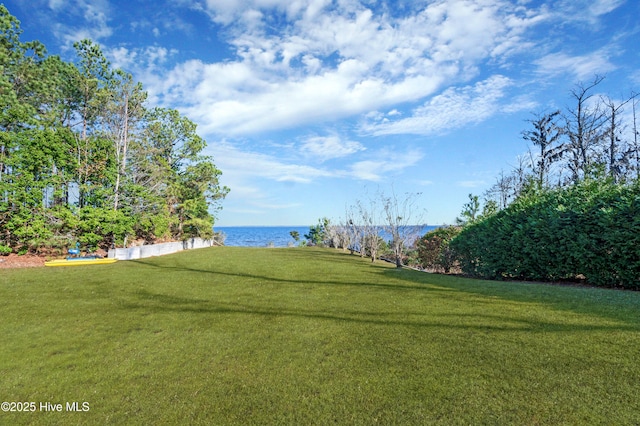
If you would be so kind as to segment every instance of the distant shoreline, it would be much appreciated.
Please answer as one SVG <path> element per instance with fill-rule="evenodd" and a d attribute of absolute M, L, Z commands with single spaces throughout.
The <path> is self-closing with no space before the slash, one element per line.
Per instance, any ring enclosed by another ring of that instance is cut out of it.
<path fill-rule="evenodd" d="M 309 232 L 311 226 L 265 226 L 252 225 L 248 226 L 222 226 L 213 228 L 214 232 L 222 232 L 225 236 L 224 245 L 228 246 L 251 247 L 283 247 L 296 246 L 307 239 L 303 236 Z M 441 225 L 425 225 L 423 228 L 424 233 L 439 227 Z M 298 240 L 294 240 L 290 233 L 292 231 L 297 231 L 299 236 Z M 383 231 L 381 237 L 386 238 Z M 381 230 L 384 227 L 380 226 Z"/>

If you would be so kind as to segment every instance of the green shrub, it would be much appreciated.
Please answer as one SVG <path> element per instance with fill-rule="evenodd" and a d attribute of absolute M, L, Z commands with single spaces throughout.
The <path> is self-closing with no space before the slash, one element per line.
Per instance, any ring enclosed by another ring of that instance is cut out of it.
<path fill-rule="evenodd" d="M 466 227 L 451 243 L 463 271 L 470 275 L 494 279 L 501 278 L 531 280 L 558 280 L 585 277 L 589 283 L 602 286 L 618 286 L 637 289 L 640 285 L 640 186 L 615 184 L 605 180 L 587 180 L 568 188 L 531 192 L 520 198 L 507 208 L 483 220 Z"/>
<path fill-rule="evenodd" d="M 54 235 L 51 230 L 47 225 L 46 217 L 39 211 L 33 211 L 26 209 L 21 209 L 12 215 L 5 228 L 11 233 L 11 240 L 10 245 L 26 253 L 30 251 L 37 251 L 47 241 Z"/>
<path fill-rule="evenodd" d="M 77 238 L 82 244 L 93 250 L 99 247 L 106 249 L 110 248 L 111 244 L 121 245 L 127 235 L 133 235 L 134 229 L 135 217 L 132 216 L 121 210 L 115 210 L 108 208 L 93 208 L 88 207 L 80 209 Z"/>
<path fill-rule="evenodd" d="M 213 236 L 213 221 L 207 217 L 206 219 L 200 218 L 190 218 L 192 219 L 185 220 L 183 224 L 183 228 L 182 239 L 186 240 L 190 238 L 197 237 L 208 239 Z"/>
<path fill-rule="evenodd" d="M 451 269 L 455 266 L 457 262 L 453 250 L 449 247 L 450 242 L 460 231 L 459 227 L 450 226 L 435 229 L 430 231 L 417 241 L 417 257 L 422 267 L 444 272 L 449 273 Z"/>

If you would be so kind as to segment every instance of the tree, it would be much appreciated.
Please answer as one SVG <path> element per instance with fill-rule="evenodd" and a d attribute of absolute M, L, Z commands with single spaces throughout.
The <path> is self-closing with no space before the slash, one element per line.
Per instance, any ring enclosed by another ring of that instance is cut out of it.
<path fill-rule="evenodd" d="M 591 171 L 594 164 L 594 150 L 603 138 L 603 127 L 606 121 L 606 116 L 598 102 L 592 105 L 588 104 L 593 96 L 592 90 L 603 81 L 604 77 L 596 75 L 593 81 L 587 84 L 579 83 L 570 91 L 576 105 L 574 109 L 569 109 L 565 117 L 565 133 L 569 140 L 566 146 L 569 155 L 568 164 L 572 177 L 572 182 L 576 183 Z"/>
<path fill-rule="evenodd" d="M 349 222 L 349 218 L 347 215 L 345 221 L 340 223 L 336 225 L 332 225 L 330 229 L 330 236 L 333 241 L 334 246 L 337 248 L 341 248 L 343 251 L 350 250 L 353 255 L 353 243 L 354 241 L 353 236 Z"/>
<path fill-rule="evenodd" d="M 364 256 L 364 240 L 361 226 L 359 225 L 357 212 L 354 206 L 350 206 L 346 211 L 345 222 L 345 228 L 348 235 L 346 239 L 348 242 L 348 248 L 352 254 L 357 250 L 360 252 L 361 256 Z"/>
<path fill-rule="evenodd" d="M 636 116 L 636 108 L 637 102 L 636 100 L 637 94 L 633 92 L 632 97 L 632 121 L 633 142 L 631 150 L 632 155 L 635 156 L 635 160 L 636 180 L 640 180 L 640 146 L 638 141 L 638 137 L 640 133 L 638 130 Z"/>
<path fill-rule="evenodd" d="M 398 197 L 392 187 L 391 196 L 386 196 L 381 193 L 381 198 L 385 223 L 384 229 L 391 237 L 391 246 L 395 259 L 396 267 L 400 268 L 403 264 L 403 255 L 406 245 L 414 241 L 424 226 L 422 222 L 422 215 L 417 212 L 417 201 L 421 193 L 405 193 L 402 197 Z"/>
<path fill-rule="evenodd" d="M 21 42 L 20 22 L 0 4 L 0 246 L 30 248 L 50 238 L 51 234 L 44 212 L 43 198 L 51 184 L 55 169 L 53 157 L 61 153 L 59 142 L 63 141 L 44 120 L 47 108 L 42 107 L 52 98 L 52 80 L 44 68 L 46 50 L 40 42 Z"/>
<path fill-rule="evenodd" d="M 539 148 L 536 160 L 532 162 L 539 188 L 546 186 L 550 167 L 554 163 L 561 159 L 565 149 L 563 145 L 559 144 L 560 139 L 563 134 L 561 127 L 555 121 L 561 112 L 559 110 L 545 114 L 537 114 L 534 119 L 527 120 L 533 127 L 533 129 L 522 132 L 523 138 L 531 142 L 535 146 Z"/>
<path fill-rule="evenodd" d="M 480 204 L 479 197 L 470 193 L 468 195 L 469 201 L 463 205 L 463 208 L 461 213 L 461 217 L 456 218 L 456 223 L 461 226 L 473 223 L 479 218 L 480 212 Z"/>
<path fill-rule="evenodd" d="M 360 199 L 356 203 L 356 208 L 358 213 L 361 238 L 361 255 L 364 256 L 369 255 L 373 263 L 377 259 L 380 245 L 378 218 L 378 211 L 377 200 L 374 198 L 369 198 L 369 206 L 365 205 Z"/>
<path fill-rule="evenodd" d="M 323 245 L 327 236 L 327 229 L 330 225 L 330 220 L 325 217 L 319 219 L 317 224 L 309 228 L 309 233 L 304 235 L 304 236 L 311 244 L 316 245 Z"/>
<path fill-rule="evenodd" d="M 141 83 L 135 83 L 132 76 L 120 70 L 116 70 L 114 77 L 110 79 L 105 94 L 108 98 L 105 104 L 105 109 L 103 118 L 105 135 L 113 143 L 116 163 L 116 175 L 113 192 L 113 209 L 117 211 L 122 195 L 123 180 L 129 177 L 127 168 L 129 155 L 129 148 L 131 139 L 136 137 L 137 123 L 143 119 L 145 112 L 144 105 L 147 95 L 143 89 Z"/>
<path fill-rule="evenodd" d="M 56 206 L 67 207 L 76 201 L 77 196 L 71 194 L 77 185 L 76 171 L 78 167 L 75 136 L 71 128 L 71 122 L 75 112 L 73 108 L 73 104 L 70 100 L 72 90 L 70 89 L 75 69 L 72 64 L 64 62 L 58 56 L 49 56 L 40 65 L 37 78 L 39 82 L 39 92 L 33 96 L 39 98 L 36 107 L 37 128 L 40 133 L 39 137 L 42 141 L 40 152 L 47 156 L 46 165 L 48 169 L 46 176 L 46 207 Z"/>
<path fill-rule="evenodd" d="M 101 115 L 106 109 L 106 103 L 109 98 L 105 93 L 109 80 L 113 78 L 113 73 L 107 60 L 98 45 L 87 39 L 74 43 L 78 61 L 77 66 L 68 71 L 69 85 L 66 98 L 69 108 L 73 111 L 71 115 L 75 120 L 70 122 L 69 127 L 80 129 L 75 133 L 77 162 L 78 203 L 80 207 L 87 205 L 101 205 L 108 196 L 104 191 L 105 187 L 111 188 L 111 182 L 107 182 L 112 174 L 110 168 L 118 165 L 108 161 L 113 157 L 105 152 L 105 143 L 108 139 L 98 133 Z"/>
<path fill-rule="evenodd" d="M 148 193 L 148 198 L 139 202 L 145 208 L 152 208 L 160 202 L 167 205 L 169 215 L 175 215 L 177 206 L 180 204 L 178 184 L 178 178 L 188 165 L 207 160 L 201 156 L 201 152 L 206 146 L 206 142 L 197 133 L 197 125 L 185 117 L 181 116 L 177 110 L 162 108 L 154 108 L 146 112 L 145 124 L 140 138 L 134 142 L 134 153 L 132 157 L 132 178 L 135 183 L 147 189 Z"/>
<path fill-rule="evenodd" d="M 603 97 L 602 102 L 608 111 L 607 122 L 607 126 L 605 130 L 605 136 L 608 143 L 604 148 L 605 159 L 609 176 L 616 182 L 620 180 L 625 174 L 625 169 L 629 167 L 630 157 L 634 155 L 634 147 L 630 147 L 629 149 L 625 149 L 622 138 L 623 127 L 620 122 L 620 117 L 623 112 L 623 107 L 628 103 L 634 100 L 633 95 L 631 97 L 621 102 L 617 103 L 609 97 Z"/>
<path fill-rule="evenodd" d="M 220 171 L 209 157 L 203 156 L 198 159 L 200 160 L 186 166 L 185 170 L 179 174 L 177 188 L 177 201 L 176 210 L 179 219 L 178 238 L 200 237 L 209 238 L 213 235 L 213 226 L 215 217 L 209 210 L 218 210 L 220 201 L 226 197 L 230 189 L 219 186 Z"/>
<path fill-rule="evenodd" d="M 20 41 L 21 30 L 19 21 L 8 12 L 4 5 L 0 4 L 0 196 L 0 212 L 16 208 L 15 180 L 20 178 L 16 172 L 17 160 L 12 158 L 19 148 L 17 137 L 20 131 L 36 124 L 35 120 L 36 110 L 29 96 L 33 83 L 33 76 L 36 72 L 37 65 L 43 55 L 44 47 L 38 43 L 24 43 Z M 6 216 L 0 223 L 7 220 Z M 10 198 L 14 201 L 9 203 Z"/>
<path fill-rule="evenodd" d="M 505 175 L 504 171 L 501 171 L 495 183 L 486 191 L 485 196 L 486 199 L 495 200 L 497 209 L 500 210 L 506 208 L 513 199 L 514 194 L 513 183 L 513 175 Z"/>
<path fill-rule="evenodd" d="M 58 56 L 47 56 L 43 45 L 38 42 L 21 42 L 19 22 L 0 4 L 0 246 L 14 250 L 38 250 L 43 247 L 63 247 L 77 241 L 93 246 L 107 247 L 116 242 L 124 243 L 130 234 L 152 241 L 159 237 L 180 238 L 211 235 L 216 212 L 229 189 L 219 184 L 220 172 L 210 157 L 201 154 L 207 143 L 197 135 L 195 124 L 173 110 L 147 109 L 145 90 L 129 74 L 121 70 L 113 70 L 98 46 L 89 40 L 76 43 L 77 64 L 63 62 Z"/>

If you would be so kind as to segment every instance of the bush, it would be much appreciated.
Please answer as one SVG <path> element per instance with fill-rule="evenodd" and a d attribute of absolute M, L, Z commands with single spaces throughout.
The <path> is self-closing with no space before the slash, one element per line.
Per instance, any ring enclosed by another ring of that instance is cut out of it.
<path fill-rule="evenodd" d="M 457 262 L 453 251 L 450 247 L 450 242 L 460 231 L 459 227 L 450 226 L 435 229 L 430 231 L 417 241 L 417 256 L 421 266 L 425 268 L 441 271 L 448 274 L 454 266 L 455 268 Z"/>
<path fill-rule="evenodd" d="M 21 209 L 11 216 L 11 217 L 5 228 L 11 233 L 11 240 L 9 245 L 21 252 L 27 253 L 31 251 L 35 252 L 41 247 L 54 235 L 48 225 L 46 220 L 41 211 L 32 211 L 25 209 Z"/>
<path fill-rule="evenodd" d="M 206 219 L 200 218 L 193 218 L 184 221 L 183 228 L 182 239 L 185 240 L 195 237 L 199 237 L 205 239 L 209 239 L 213 237 L 213 221 L 207 217 Z"/>
<path fill-rule="evenodd" d="M 113 244 L 122 244 L 126 236 L 133 234 L 134 230 L 135 217 L 128 215 L 123 210 L 115 210 L 108 208 L 94 208 L 87 207 L 80 209 L 78 226 L 77 239 L 91 250 L 94 250 L 99 247 L 107 250 Z"/>
<path fill-rule="evenodd" d="M 604 180 L 586 180 L 579 184 L 566 188 L 534 192 L 524 195 L 507 208 L 481 221 L 464 228 L 451 243 L 464 272 L 471 275 L 491 279 L 502 278 L 531 280 L 550 280 L 573 279 L 584 276 L 590 284 L 605 286 L 618 286 L 637 289 L 640 285 L 640 185 L 625 186 Z"/>

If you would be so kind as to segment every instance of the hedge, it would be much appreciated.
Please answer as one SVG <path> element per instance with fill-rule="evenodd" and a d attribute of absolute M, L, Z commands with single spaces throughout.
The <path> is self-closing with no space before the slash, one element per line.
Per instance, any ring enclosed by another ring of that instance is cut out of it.
<path fill-rule="evenodd" d="M 531 192 L 522 196 L 507 208 L 464 229 L 451 241 L 450 246 L 454 251 L 464 273 L 474 276 L 493 279 L 554 280 L 583 278 L 592 285 L 636 289 L 640 288 L 640 184 L 623 185 L 604 180 L 587 180 L 567 188 Z"/>

